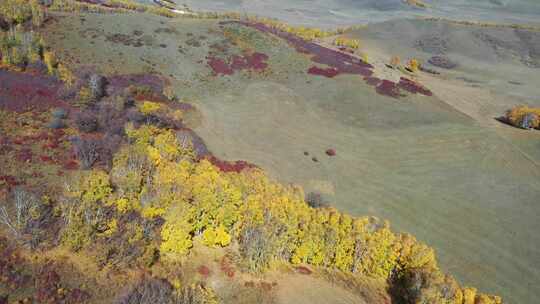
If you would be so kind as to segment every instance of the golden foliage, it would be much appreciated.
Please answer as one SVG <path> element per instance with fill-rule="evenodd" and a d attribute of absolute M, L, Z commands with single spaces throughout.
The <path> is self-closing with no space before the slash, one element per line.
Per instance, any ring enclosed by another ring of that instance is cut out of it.
<path fill-rule="evenodd" d="M 400 56 L 392 56 L 390 60 L 390 65 L 394 67 L 396 67 L 400 65 L 401 61 L 399 57 Z"/>
<path fill-rule="evenodd" d="M 333 44 L 340 47 L 347 47 L 353 49 L 358 49 L 360 45 L 360 44 L 359 40 L 355 39 L 352 39 L 344 37 L 339 37 L 334 40 Z"/>
<path fill-rule="evenodd" d="M 411 71 L 416 72 L 420 69 L 421 64 L 418 60 L 413 58 L 414 59 L 410 59 L 408 63 L 408 67 Z"/>
<path fill-rule="evenodd" d="M 50 51 L 45 51 L 43 57 L 44 62 L 47 67 L 48 71 L 48 73 L 52 75 L 54 74 L 58 64 L 56 57 L 54 53 Z"/>
<path fill-rule="evenodd" d="M 142 102 L 144 103 L 138 105 L 139 110 L 144 114 L 152 114 L 160 110 L 161 108 L 161 104 L 156 102 L 146 101 Z"/>

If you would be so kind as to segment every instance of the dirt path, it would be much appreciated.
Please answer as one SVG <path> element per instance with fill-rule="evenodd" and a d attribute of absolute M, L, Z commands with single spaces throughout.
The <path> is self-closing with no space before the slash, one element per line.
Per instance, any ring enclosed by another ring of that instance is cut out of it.
<path fill-rule="evenodd" d="M 326 304 L 330 303 L 337 304 L 368 304 L 365 300 L 351 292 L 322 279 L 310 276 L 294 274 L 287 274 L 280 278 L 278 287 L 276 294 L 277 303 L 284 304 L 294 303 L 297 304 Z"/>

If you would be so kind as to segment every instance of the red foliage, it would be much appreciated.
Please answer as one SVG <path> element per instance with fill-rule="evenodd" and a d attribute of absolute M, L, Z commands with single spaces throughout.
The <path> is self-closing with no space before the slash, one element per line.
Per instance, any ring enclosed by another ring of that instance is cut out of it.
<path fill-rule="evenodd" d="M 11 290 L 16 290 L 22 287 L 27 283 L 28 283 L 30 278 L 26 275 L 24 275 L 20 268 L 21 267 L 17 267 L 25 261 L 15 250 L 15 248 L 8 244 L 7 240 L 3 236 L 0 240 L 0 283 Z"/>
<path fill-rule="evenodd" d="M 73 159 L 69 159 L 71 160 L 67 160 L 63 165 L 63 168 L 66 170 L 77 170 L 79 167 L 79 165 L 77 161 Z"/>
<path fill-rule="evenodd" d="M 204 157 L 223 172 L 240 172 L 247 168 L 254 168 L 257 166 L 255 165 L 242 160 L 236 161 L 227 161 L 221 160 L 216 157 L 212 155 L 208 155 Z"/>
<path fill-rule="evenodd" d="M 232 75 L 236 71 L 244 70 L 248 69 L 260 71 L 265 69 L 269 65 L 265 62 L 269 57 L 265 54 L 255 52 L 255 53 L 242 56 L 238 55 L 234 55 L 226 60 L 212 56 L 207 56 L 207 63 L 213 71 L 215 75 Z"/>
<path fill-rule="evenodd" d="M 297 266 L 295 269 L 298 273 L 308 275 L 312 274 L 312 270 L 304 266 Z"/>
<path fill-rule="evenodd" d="M 0 176 L 0 181 L 5 183 L 9 189 L 11 188 L 22 184 L 22 182 L 18 181 L 17 181 L 16 177 L 9 175 L 2 175 L 4 176 Z"/>
<path fill-rule="evenodd" d="M 415 94 L 417 93 L 428 96 L 432 96 L 433 95 L 431 91 L 420 84 L 407 78 L 401 77 L 398 86 L 403 89 L 411 93 Z"/>
<path fill-rule="evenodd" d="M 248 66 L 246 67 L 256 70 L 264 70 L 268 65 L 265 60 L 268 60 L 268 56 L 265 54 L 256 52 L 252 54 L 245 56 Z"/>
<path fill-rule="evenodd" d="M 206 277 L 210 276 L 211 272 L 209 268 L 207 266 L 203 265 L 200 265 L 197 270 L 199 274 L 206 278 Z"/>
<path fill-rule="evenodd" d="M 211 68 L 216 75 L 222 74 L 223 75 L 232 75 L 234 71 L 233 70 L 223 59 L 217 58 L 212 56 L 207 58 L 207 63 Z"/>
<path fill-rule="evenodd" d="M 22 73 L 0 70 L 0 109 L 17 112 L 23 112 L 35 109 L 35 110 L 42 111 L 55 107 L 66 106 L 68 105 L 60 99 L 57 93 L 62 86 L 61 82 L 57 81 L 52 77 L 40 75 L 31 75 L 26 73 Z"/>
<path fill-rule="evenodd" d="M 401 95 L 399 89 L 399 87 L 394 82 L 387 80 L 382 80 L 382 81 L 376 88 L 377 93 L 388 96 L 396 98 L 400 96 Z"/>
<path fill-rule="evenodd" d="M 233 265 L 232 265 L 227 257 L 223 257 L 220 262 L 220 268 L 228 277 L 233 278 L 235 275 L 235 271 Z"/>
<path fill-rule="evenodd" d="M 54 159 L 53 161 L 52 157 L 45 155 L 40 155 L 39 157 L 42 162 L 54 163 Z"/>
<path fill-rule="evenodd" d="M 39 303 L 55 303 L 57 299 L 60 300 L 59 295 L 57 291 L 60 287 L 60 276 L 54 270 L 50 269 L 52 267 L 44 267 L 38 275 L 36 279 L 36 290 L 34 296 L 35 300 Z"/>
<path fill-rule="evenodd" d="M 32 149 L 24 148 L 18 152 L 16 156 L 16 160 L 22 162 L 32 162 L 32 158 L 33 154 L 31 150 Z"/>
<path fill-rule="evenodd" d="M 336 153 L 335 149 L 330 148 L 332 149 L 328 149 L 324 152 L 329 156 L 335 156 L 336 154 Z"/>
<path fill-rule="evenodd" d="M 372 86 L 376 86 L 375 87 L 379 85 L 381 81 L 382 80 L 378 78 L 373 76 L 368 76 L 370 77 L 364 77 L 365 83 Z"/>
<path fill-rule="evenodd" d="M 314 66 L 313 66 L 309 68 L 308 72 L 309 74 L 318 75 L 324 76 L 328 78 L 332 78 L 338 75 L 339 73 L 339 71 L 335 68 L 330 67 L 325 69 Z"/>
<path fill-rule="evenodd" d="M 380 94 L 396 98 L 401 96 L 399 88 L 401 88 L 412 93 L 418 93 L 431 96 L 431 91 L 416 83 L 404 78 L 402 78 L 398 84 L 388 80 L 381 80 L 372 76 L 373 72 L 372 70 L 373 66 L 348 53 L 324 47 L 312 42 L 306 41 L 295 35 L 278 29 L 270 27 L 262 23 L 253 23 L 238 21 L 226 21 L 219 24 L 223 25 L 229 23 L 237 23 L 254 28 L 260 31 L 273 34 L 285 40 L 295 48 L 300 53 L 312 55 L 311 60 L 316 63 L 327 65 L 326 69 L 313 66 L 308 69 L 308 74 L 321 75 L 330 78 L 340 74 L 355 74 L 364 76 L 366 83 L 376 87 L 376 92 Z M 216 74 L 223 73 L 232 73 L 233 69 L 227 65 L 225 61 L 221 60 L 216 66 L 217 70 L 209 63 Z M 243 67 L 244 63 L 236 60 L 232 62 L 239 67 Z M 348 51 L 347 48 L 339 48 L 344 51 Z"/>

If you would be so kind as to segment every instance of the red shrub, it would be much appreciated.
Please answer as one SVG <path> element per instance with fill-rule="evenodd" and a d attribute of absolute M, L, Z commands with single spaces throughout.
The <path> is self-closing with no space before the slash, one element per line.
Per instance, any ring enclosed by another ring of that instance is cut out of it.
<path fill-rule="evenodd" d="M 223 257 L 220 262 L 220 268 L 228 277 L 233 278 L 235 274 L 235 271 L 228 258 L 227 257 Z"/>
<path fill-rule="evenodd" d="M 304 266 L 297 266 L 296 269 L 297 272 L 301 274 L 309 275 L 312 274 L 312 270 Z"/>
<path fill-rule="evenodd" d="M 399 87 L 394 82 L 387 80 L 382 80 L 382 81 L 376 88 L 377 93 L 395 98 L 399 97 L 401 95 L 399 89 Z"/>
<path fill-rule="evenodd" d="M 332 78 L 338 75 L 340 71 L 335 68 L 330 67 L 325 69 L 314 66 L 313 66 L 309 68 L 308 72 L 309 74 L 318 75 L 324 76 L 328 78 Z"/>
<path fill-rule="evenodd" d="M 211 272 L 209 268 L 207 266 L 203 265 L 202 265 L 200 266 L 199 266 L 197 270 L 199 274 L 200 274 L 204 277 L 206 278 L 206 277 L 210 276 Z"/>

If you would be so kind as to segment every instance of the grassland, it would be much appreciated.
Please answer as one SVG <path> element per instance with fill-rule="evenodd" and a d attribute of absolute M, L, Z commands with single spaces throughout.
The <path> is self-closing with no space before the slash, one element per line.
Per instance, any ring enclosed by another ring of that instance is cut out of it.
<path fill-rule="evenodd" d="M 413 95 L 398 99 L 379 95 L 357 75 L 343 75 L 330 79 L 305 73 L 313 62 L 280 39 L 237 24 L 220 26 L 219 20 L 168 19 L 151 15 L 126 13 L 122 15 L 83 14 L 79 16 L 58 14 L 56 22 L 44 34 L 61 61 L 76 69 L 93 65 L 104 75 L 145 73 L 155 71 L 167 76 L 179 99 L 191 103 L 200 109 L 200 114 L 187 118 L 212 151 L 222 158 L 247 160 L 259 165 L 281 181 L 299 183 L 309 192 L 317 192 L 337 208 L 356 214 L 373 214 L 390 220 L 398 229 L 413 233 L 436 248 L 445 268 L 456 273 L 464 282 L 482 286 L 484 290 L 500 293 L 523 304 L 536 297 L 527 284 L 539 279 L 537 245 L 538 212 L 533 202 L 540 196 L 539 170 L 513 146 L 508 144 L 495 132 L 437 98 Z M 268 68 L 261 73 L 248 69 L 225 76 L 217 75 L 208 65 L 208 56 L 227 57 L 260 51 L 268 56 Z M 329 157 L 323 152 L 331 148 L 336 150 L 336 157 Z"/>

